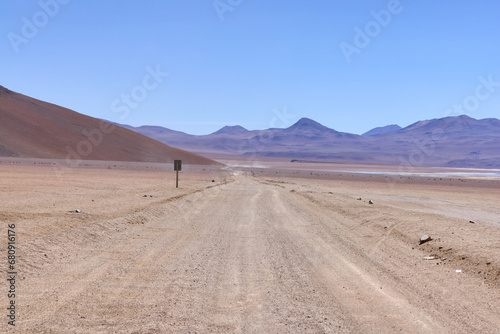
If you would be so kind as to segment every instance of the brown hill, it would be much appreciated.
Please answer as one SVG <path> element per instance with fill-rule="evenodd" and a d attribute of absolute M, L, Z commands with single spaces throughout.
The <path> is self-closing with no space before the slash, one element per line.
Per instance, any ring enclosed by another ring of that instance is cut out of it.
<path fill-rule="evenodd" d="M 189 152 L 174 148 L 135 132 L 99 119 L 93 118 L 59 106 L 34 99 L 12 91 L 0 86 L 0 156 L 39 158 L 68 159 L 72 161 L 85 160 L 127 161 L 138 162 L 171 162 L 175 159 L 179 159 L 188 164 L 219 164 L 214 161 Z"/>

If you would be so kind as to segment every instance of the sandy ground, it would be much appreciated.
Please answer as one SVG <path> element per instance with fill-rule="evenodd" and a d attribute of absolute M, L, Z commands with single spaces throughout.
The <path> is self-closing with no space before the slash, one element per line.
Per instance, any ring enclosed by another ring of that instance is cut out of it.
<path fill-rule="evenodd" d="M 499 179 L 428 178 L 340 173 L 319 173 L 250 168 L 228 169 L 219 171 L 196 168 L 181 173 L 180 188 L 176 190 L 173 171 L 86 169 L 67 168 L 62 172 L 51 167 L 0 166 L 0 218 L 4 235 L 1 245 L 6 254 L 7 224 L 16 223 L 18 264 L 16 333 L 496 333 L 500 332 L 500 237 Z M 2 278 L 1 305 L 8 305 L 6 280 Z M 419 237 L 429 233 L 433 240 L 419 246 Z M 0 330 L 11 330 L 4 315 Z M 5 263 L 1 275 L 7 276 Z M 82 213 L 67 212 L 78 208 Z"/>

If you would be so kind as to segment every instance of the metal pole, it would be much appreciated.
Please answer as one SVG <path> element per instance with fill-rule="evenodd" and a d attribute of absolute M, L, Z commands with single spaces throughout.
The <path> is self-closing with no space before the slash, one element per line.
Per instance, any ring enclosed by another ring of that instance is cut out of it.
<path fill-rule="evenodd" d="M 178 175 L 179 171 L 177 169 L 176 171 L 176 188 L 178 188 Z"/>

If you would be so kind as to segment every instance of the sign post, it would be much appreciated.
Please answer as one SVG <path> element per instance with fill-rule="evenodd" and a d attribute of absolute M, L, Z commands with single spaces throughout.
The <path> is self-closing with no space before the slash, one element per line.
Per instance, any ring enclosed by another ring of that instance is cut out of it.
<path fill-rule="evenodd" d="M 180 170 L 181 172 L 181 160 L 174 160 L 174 169 L 176 172 L 176 188 L 178 188 L 178 174 Z"/>

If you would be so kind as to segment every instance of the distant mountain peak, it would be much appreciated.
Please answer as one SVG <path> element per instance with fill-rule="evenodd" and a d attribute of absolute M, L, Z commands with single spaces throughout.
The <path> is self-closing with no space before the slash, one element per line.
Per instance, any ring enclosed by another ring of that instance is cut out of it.
<path fill-rule="evenodd" d="M 212 134 L 237 134 L 244 133 L 248 132 L 248 130 L 241 126 L 237 125 L 233 126 L 225 126 Z"/>
<path fill-rule="evenodd" d="M 436 119 L 418 121 L 418 122 L 412 124 L 405 128 L 405 130 L 411 130 L 420 128 L 425 126 L 439 128 L 450 130 L 456 130 L 458 131 L 463 130 L 463 127 L 475 123 L 479 122 L 478 120 L 471 117 L 467 115 L 460 115 L 458 116 L 450 116 L 442 118 Z"/>
<path fill-rule="evenodd" d="M 396 124 L 391 124 L 393 125 L 389 125 L 381 127 L 377 127 L 366 132 L 361 135 L 365 137 L 366 137 L 379 135 L 394 132 L 402 129 L 403 128 Z"/>
<path fill-rule="evenodd" d="M 293 125 L 291 126 L 322 126 L 320 123 L 315 121 L 311 119 L 306 117 L 302 117 Z"/>
<path fill-rule="evenodd" d="M 464 123 L 465 122 L 475 122 L 478 120 L 476 119 L 464 114 L 461 115 L 445 117 L 441 119 L 432 120 L 432 121 L 447 122 L 447 123 L 460 122 Z"/>
<path fill-rule="evenodd" d="M 286 129 L 287 130 L 308 130 L 312 129 L 322 131 L 334 132 L 335 130 L 329 128 L 311 119 L 303 117 L 304 118 L 299 119 L 296 123 Z"/>

